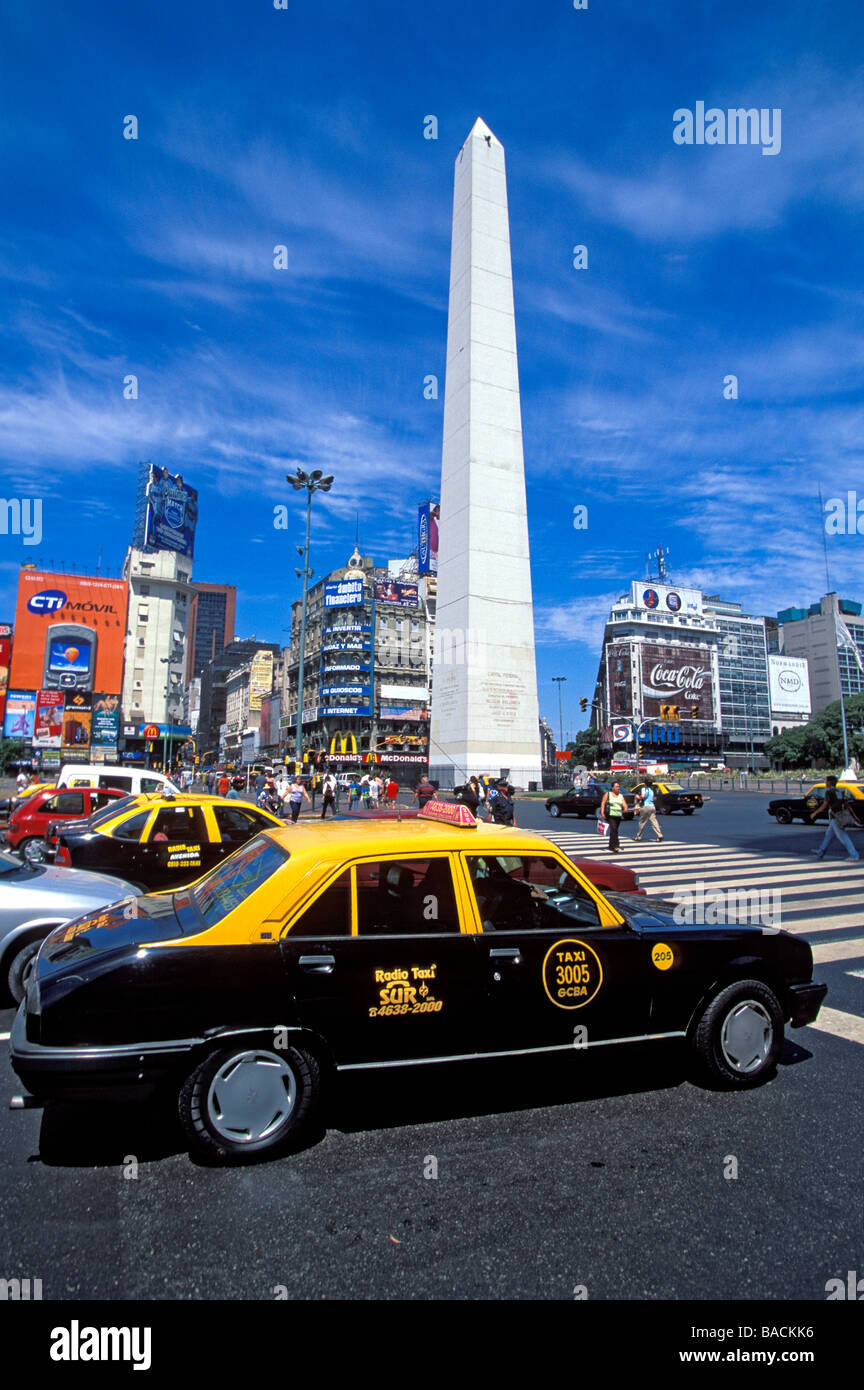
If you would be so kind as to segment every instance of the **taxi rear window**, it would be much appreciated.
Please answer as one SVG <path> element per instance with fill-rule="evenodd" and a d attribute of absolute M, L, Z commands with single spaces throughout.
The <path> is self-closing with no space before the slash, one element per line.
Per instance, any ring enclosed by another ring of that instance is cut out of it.
<path fill-rule="evenodd" d="M 214 925 L 243 903 L 245 899 L 275 873 L 289 859 L 289 853 L 264 836 L 259 836 L 233 854 L 221 865 L 210 873 L 193 891 L 195 903 L 202 917 L 208 925 Z"/>

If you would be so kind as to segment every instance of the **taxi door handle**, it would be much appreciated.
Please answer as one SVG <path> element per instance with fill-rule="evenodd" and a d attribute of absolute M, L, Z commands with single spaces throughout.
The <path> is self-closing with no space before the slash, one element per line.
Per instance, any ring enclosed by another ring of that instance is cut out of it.
<path fill-rule="evenodd" d="M 334 955 L 308 955 L 300 956 L 298 963 L 301 969 L 309 973 L 332 973 L 336 963 Z"/>
<path fill-rule="evenodd" d="M 508 959 L 516 963 L 521 963 L 521 951 L 517 948 L 490 948 L 489 955 L 489 959 Z"/>

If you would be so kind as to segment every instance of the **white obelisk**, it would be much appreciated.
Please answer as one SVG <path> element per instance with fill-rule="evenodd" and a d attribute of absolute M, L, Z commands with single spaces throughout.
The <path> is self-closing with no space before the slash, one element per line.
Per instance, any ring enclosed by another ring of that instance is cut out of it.
<path fill-rule="evenodd" d="M 445 787 L 461 784 L 470 774 L 507 774 L 515 786 L 542 779 L 532 600 L 504 148 L 479 117 L 456 160 L 455 172 L 444 413 L 435 649 L 431 705 L 430 776 Z"/>

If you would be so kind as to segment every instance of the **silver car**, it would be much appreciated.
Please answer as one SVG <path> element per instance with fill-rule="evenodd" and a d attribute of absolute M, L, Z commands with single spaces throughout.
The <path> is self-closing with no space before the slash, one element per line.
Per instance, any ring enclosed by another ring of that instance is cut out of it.
<path fill-rule="evenodd" d="M 37 864 L 25 864 L 8 850 L 0 852 L 0 994 L 4 993 L 4 984 L 16 1005 L 24 996 L 27 975 L 43 939 L 56 927 L 119 899 L 140 896 L 139 891 L 122 879 L 95 872 Z"/>

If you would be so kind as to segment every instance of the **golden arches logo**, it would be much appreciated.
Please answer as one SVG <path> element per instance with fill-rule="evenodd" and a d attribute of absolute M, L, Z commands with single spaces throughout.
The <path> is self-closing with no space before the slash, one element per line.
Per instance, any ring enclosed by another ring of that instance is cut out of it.
<path fill-rule="evenodd" d="M 356 738 L 353 733 L 337 732 L 332 736 L 330 744 L 330 754 L 336 754 L 340 753 L 345 754 L 349 753 L 356 755 L 357 751 Z"/>

